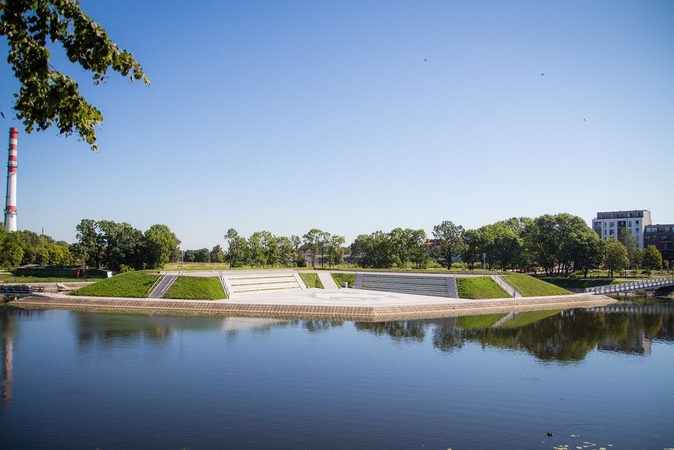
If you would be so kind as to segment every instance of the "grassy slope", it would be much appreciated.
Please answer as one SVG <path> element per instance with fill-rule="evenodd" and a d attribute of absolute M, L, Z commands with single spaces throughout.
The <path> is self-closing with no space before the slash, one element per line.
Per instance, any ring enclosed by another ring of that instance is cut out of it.
<path fill-rule="evenodd" d="M 458 277 L 456 278 L 460 298 L 469 299 L 483 299 L 504 298 L 508 298 L 509 296 L 498 284 L 488 277 L 476 277 L 464 278 Z"/>
<path fill-rule="evenodd" d="M 168 299 L 210 300 L 216 300 L 225 299 L 226 295 L 218 277 L 179 277 L 176 281 L 166 293 L 163 298 Z"/>
<path fill-rule="evenodd" d="M 571 294 L 567 290 L 525 274 L 510 274 L 504 276 L 506 282 L 512 286 L 525 297 L 540 296 L 550 296 Z"/>
<path fill-rule="evenodd" d="M 111 297 L 119 297 L 146 298 L 149 293 L 148 291 L 159 277 L 156 273 L 150 274 L 140 271 L 136 272 L 129 272 L 117 275 L 111 278 L 105 279 L 76 290 L 69 293 L 69 295 L 84 296 Z"/>
<path fill-rule="evenodd" d="M 305 285 L 309 288 L 316 288 L 325 289 L 320 280 L 317 273 L 304 273 L 300 272 L 299 274 L 303 281 Z"/>
<path fill-rule="evenodd" d="M 353 287 L 355 283 L 356 273 L 331 273 L 332 276 L 339 288 L 343 287 L 344 282 L 348 282 L 349 287 Z"/>

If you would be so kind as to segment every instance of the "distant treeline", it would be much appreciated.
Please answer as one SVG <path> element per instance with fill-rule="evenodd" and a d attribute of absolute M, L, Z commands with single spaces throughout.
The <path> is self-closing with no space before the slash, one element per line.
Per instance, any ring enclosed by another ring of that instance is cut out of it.
<path fill-rule="evenodd" d="M 586 275 L 590 269 L 603 267 L 612 273 L 630 268 L 657 270 L 667 265 L 655 247 L 638 248 L 637 239 L 624 229 L 617 240 L 602 241 L 582 218 L 565 213 L 532 218 L 513 218 L 469 230 L 448 220 L 434 226 L 431 238 L 422 230 L 396 228 L 386 233 L 382 231 L 359 235 L 350 246 L 345 247 L 345 237 L 313 228 L 302 236 L 276 236 L 268 231 L 259 231 L 246 238 L 232 228 L 224 236 L 228 249 L 215 245 L 210 251 L 206 248 L 181 252 L 176 235 L 166 225 L 154 225 L 143 233 L 129 224 L 85 219 L 76 226 L 78 242 L 71 244 L 29 231 L 8 233 L 2 228 L 0 232 L 0 264 L 10 269 L 23 264 L 85 265 L 116 270 L 147 269 L 160 268 L 170 261 L 201 262 L 228 262 L 231 267 L 300 267 L 310 263 L 330 266 L 340 264 L 349 256 L 349 262 L 365 268 L 424 268 L 435 264 L 450 269 L 456 261 L 461 261 L 470 269 L 484 265 L 487 269 L 530 271 L 543 270 L 547 275 L 580 272 Z"/>

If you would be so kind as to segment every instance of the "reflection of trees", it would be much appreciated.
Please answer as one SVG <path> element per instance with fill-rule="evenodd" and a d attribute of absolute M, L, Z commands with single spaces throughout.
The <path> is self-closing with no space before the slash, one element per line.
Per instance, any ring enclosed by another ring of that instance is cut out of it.
<path fill-rule="evenodd" d="M 387 335 L 396 340 L 411 340 L 423 341 L 425 336 L 425 329 L 427 325 L 423 322 L 417 321 L 397 321 L 395 322 L 359 322 L 355 324 L 356 330 L 370 332 L 376 335 Z"/>
<path fill-rule="evenodd" d="M 672 315 L 632 313 L 598 313 L 577 309 L 567 311 L 518 328 L 478 328 L 468 329 L 444 327 L 436 327 L 433 336 L 433 345 L 440 350 L 447 351 L 463 346 L 466 341 L 478 342 L 482 345 L 514 350 L 524 350 L 544 361 L 579 361 L 585 358 L 587 354 L 596 348 L 610 343 L 611 349 L 630 353 L 642 348 L 644 336 L 658 337 L 663 334 L 672 337 Z"/>
<path fill-rule="evenodd" d="M 338 321 L 314 320 L 303 320 L 302 323 L 302 327 L 308 331 L 313 333 L 330 330 L 331 328 L 342 327 L 344 322 Z"/>

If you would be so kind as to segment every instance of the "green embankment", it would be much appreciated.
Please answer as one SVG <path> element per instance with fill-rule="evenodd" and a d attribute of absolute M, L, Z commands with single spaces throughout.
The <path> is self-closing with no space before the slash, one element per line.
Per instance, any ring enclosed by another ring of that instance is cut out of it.
<path fill-rule="evenodd" d="M 69 295 L 84 296 L 107 297 L 118 297 L 145 298 L 149 295 L 149 290 L 159 277 L 158 273 L 148 273 L 141 270 L 136 272 L 129 272 L 117 275 L 111 278 L 107 278 L 76 290 L 69 293 Z"/>
<path fill-rule="evenodd" d="M 615 281 L 609 278 L 593 279 L 588 278 L 588 279 L 572 277 L 568 278 L 550 278 L 539 278 L 542 280 L 565 289 L 582 289 L 608 285 L 614 283 Z"/>
<path fill-rule="evenodd" d="M 306 273 L 300 272 L 299 274 L 303 281 L 305 285 L 309 288 L 314 288 L 325 289 L 320 280 L 317 273 Z"/>
<path fill-rule="evenodd" d="M 162 298 L 167 299 L 207 300 L 220 300 L 226 298 L 226 294 L 218 277 L 190 277 L 180 276 Z"/>
<path fill-rule="evenodd" d="M 355 283 L 356 273 L 331 273 L 332 276 L 338 286 L 338 287 L 342 288 L 344 283 L 347 282 L 349 287 L 353 287 Z"/>
<path fill-rule="evenodd" d="M 494 281 L 488 277 L 457 277 L 456 281 L 459 293 L 459 298 L 468 299 L 486 299 L 507 298 L 510 296 Z"/>
<path fill-rule="evenodd" d="M 524 297 L 544 296 L 567 295 L 571 293 L 567 290 L 555 285 L 538 279 L 525 274 L 509 274 L 504 276 L 505 281 L 518 291 Z"/>
<path fill-rule="evenodd" d="M 488 315 L 472 316 L 462 316 L 457 319 L 457 326 L 464 329 L 479 329 L 491 327 L 493 325 L 501 319 L 507 315 L 505 314 L 486 314 Z"/>

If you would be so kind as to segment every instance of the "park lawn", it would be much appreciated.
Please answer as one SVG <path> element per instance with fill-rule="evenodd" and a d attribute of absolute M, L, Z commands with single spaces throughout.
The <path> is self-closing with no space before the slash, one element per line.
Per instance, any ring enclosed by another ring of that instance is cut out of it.
<path fill-rule="evenodd" d="M 150 289 L 158 279 L 159 275 L 155 272 L 150 274 L 144 271 L 134 271 L 116 275 L 111 278 L 103 279 L 92 284 L 70 292 L 67 295 L 83 296 L 106 297 L 119 297 L 142 298 L 148 297 Z"/>
<path fill-rule="evenodd" d="M 494 281 L 488 277 L 457 277 L 456 280 L 459 293 L 459 298 L 468 299 L 487 299 L 506 298 L 511 297 Z"/>
<path fill-rule="evenodd" d="M 485 314 L 487 315 L 469 316 L 464 316 L 458 317 L 457 322 L 457 327 L 465 329 L 479 329 L 491 327 L 493 325 L 501 319 L 507 315 L 505 314 Z"/>
<path fill-rule="evenodd" d="M 226 298 L 226 294 L 218 277 L 192 277 L 180 276 L 163 296 L 164 299 L 210 300 L 220 300 Z"/>
<path fill-rule="evenodd" d="M 352 288 L 355 283 L 356 273 L 331 273 L 332 277 L 336 283 L 339 288 L 342 288 L 344 283 L 348 283 L 348 286 Z"/>
<path fill-rule="evenodd" d="M 0 283 L 18 283 L 22 284 L 39 283 L 56 283 L 79 282 L 92 281 L 98 278 L 89 278 L 85 279 L 83 278 L 61 277 L 45 277 L 23 276 L 15 276 L 11 274 L 0 274 Z"/>
<path fill-rule="evenodd" d="M 515 318 L 506 322 L 503 326 L 503 328 L 517 328 L 525 326 L 536 322 L 548 317 L 554 316 L 559 314 L 562 310 L 550 310 L 548 311 L 539 311 L 521 312 L 517 313 Z"/>
<path fill-rule="evenodd" d="M 527 297 L 544 296 L 567 295 L 571 293 L 565 289 L 555 285 L 530 276 L 525 274 L 513 274 L 504 275 L 505 281 L 518 291 L 522 296 Z"/>
<path fill-rule="evenodd" d="M 595 278 L 577 278 L 573 277 L 565 278 L 552 278 L 548 277 L 539 279 L 562 288 L 569 289 L 582 289 L 607 285 L 612 284 L 614 281 L 609 278 L 593 279 Z"/>
<path fill-rule="evenodd" d="M 309 288 L 314 288 L 325 289 L 320 280 L 317 273 L 306 273 L 300 272 L 299 274 L 303 281 L 305 285 Z"/>

